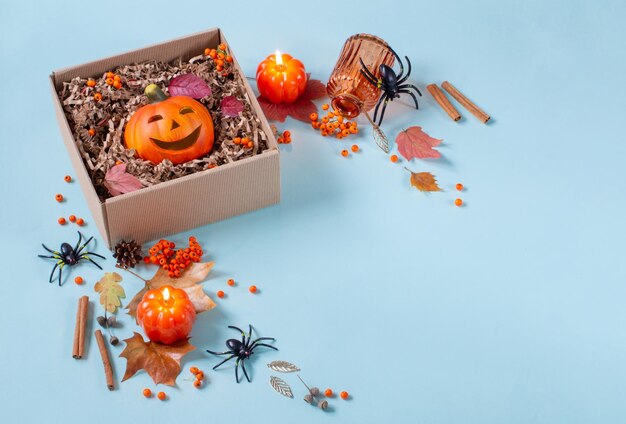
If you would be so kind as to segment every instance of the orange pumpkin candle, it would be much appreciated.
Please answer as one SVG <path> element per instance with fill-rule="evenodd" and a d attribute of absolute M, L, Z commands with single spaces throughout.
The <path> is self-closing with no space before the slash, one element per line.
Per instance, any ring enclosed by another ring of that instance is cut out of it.
<path fill-rule="evenodd" d="M 188 336 L 191 331 L 196 316 L 195 309 L 184 290 L 175 288 L 167 285 L 160 288 L 149 290 L 144 296 L 137 309 L 136 314 L 137 320 L 144 330 L 148 338 L 152 341 L 167 344 L 171 344 Z"/>
<path fill-rule="evenodd" d="M 257 69 L 257 86 L 261 95 L 273 103 L 293 103 L 306 90 L 307 77 L 304 65 L 298 60 L 287 54 L 282 54 L 277 50 L 275 54 L 269 56 L 263 61 L 259 65 Z"/>

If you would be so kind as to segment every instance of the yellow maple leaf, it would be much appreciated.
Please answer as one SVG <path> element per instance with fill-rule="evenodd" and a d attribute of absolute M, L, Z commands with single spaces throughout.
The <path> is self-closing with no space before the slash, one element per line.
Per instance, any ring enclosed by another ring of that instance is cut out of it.
<path fill-rule="evenodd" d="M 120 298 L 125 298 L 125 293 L 119 282 L 122 281 L 122 277 L 118 273 L 112 272 L 114 273 L 107 273 L 95 284 L 94 289 L 96 292 L 100 293 L 100 302 L 107 311 L 111 313 L 116 313 L 117 308 L 121 306 Z"/>
<path fill-rule="evenodd" d="M 427 192 L 442 191 L 440 187 L 437 184 L 436 177 L 432 173 L 428 172 L 422 172 L 416 173 L 405 167 L 405 169 L 411 173 L 410 181 L 412 186 L 413 186 L 420 191 Z"/>

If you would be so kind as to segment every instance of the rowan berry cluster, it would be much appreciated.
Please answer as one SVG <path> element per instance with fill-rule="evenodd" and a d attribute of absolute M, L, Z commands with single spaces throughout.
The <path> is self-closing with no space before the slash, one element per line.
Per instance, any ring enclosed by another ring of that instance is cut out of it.
<path fill-rule="evenodd" d="M 229 73 L 227 69 L 226 71 L 227 66 L 233 62 L 233 58 L 227 53 L 227 47 L 224 43 L 220 43 L 216 49 L 205 48 L 204 55 L 210 57 L 214 62 L 216 66 L 216 70 L 219 72 L 224 71 L 223 75 L 227 75 Z"/>
<path fill-rule="evenodd" d="M 317 113 L 311 113 L 309 117 L 313 128 L 320 130 L 322 136 L 334 136 L 339 139 L 345 138 L 353 134 L 358 134 L 359 131 L 357 122 L 345 120 L 345 119 L 337 109 L 330 110 L 328 104 L 322 105 L 322 110 L 327 111 L 325 115 L 320 117 Z"/>
<path fill-rule="evenodd" d="M 189 237 L 189 247 L 182 249 L 176 249 L 176 243 L 163 239 L 156 243 L 153 247 L 149 249 L 149 255 L 143 259 L 145 263 L 157 264 L 167 271 L 170 278 L 175 278 L 180 277 L 183 271 L 190 266 L 191 262 L 200 262 L 203 252 L 195 237 Z"/>

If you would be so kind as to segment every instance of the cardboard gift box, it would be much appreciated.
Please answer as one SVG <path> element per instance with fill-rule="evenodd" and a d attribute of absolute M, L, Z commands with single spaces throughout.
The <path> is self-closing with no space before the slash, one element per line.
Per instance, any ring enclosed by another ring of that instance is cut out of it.
<path fill-rule="evenodd" d="M 203 32 L 84 64 L 55 71 L 50 75 L 54 106 L 63 139 L 95 223 L 109 248 L 122 239 L 134 239 L 139 243 L 162 237 L 278 203 L 280 199 L 279 151 L 276 140 L 250 86 L 230 49 L 233 59 L 233 71 L 240 75 L 253 108 L 267 137 L 268 149 L 256 155 L 216 167 L 101 201 L 97 194 L 79 151 L 58 94 L 64 83 L 78 76 L 85 78 L 99 76 L 109 70 L 120 66 L 152 60 L 170 62 L 179 58 L 187 60 L 202 53 L 206 47 L 227 43 L 220 29 L 214 28 Z"/>

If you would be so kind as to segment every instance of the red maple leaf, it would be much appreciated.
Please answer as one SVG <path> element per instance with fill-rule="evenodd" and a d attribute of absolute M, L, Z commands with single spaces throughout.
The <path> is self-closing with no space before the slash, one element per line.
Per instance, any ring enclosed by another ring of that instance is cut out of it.
<path fill-rule="evenodd" d="M 418 126 L 414 126 L 400 132 L 396 138 L 396 142 L 398 147 L 398 151 L 408 160 L 415 158 L 425 159 L 426 158 L 438 158 L 442 156 L 439 151 L 432 148 L 441 143 L 443 140 L 430 137 L 429 135 L 422 131 L 422 128 Z"/>
<path fill-rule="evenodd" d="M 288 115 L 295 119 L 308 123 L 310 114 L 317 111 L 317 106 L 311 101 L 326 96 L 326 90 L 325 85 L 318 80 L 308 79 L 306 88 L 302 95 L 293 103 L 282 103 L 276 104 L 261 96 L 257 98 L 264 113 L 269 120 L 284 122 Z"/>

